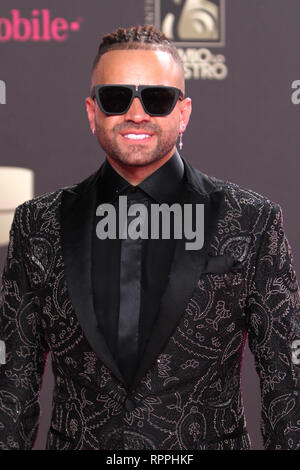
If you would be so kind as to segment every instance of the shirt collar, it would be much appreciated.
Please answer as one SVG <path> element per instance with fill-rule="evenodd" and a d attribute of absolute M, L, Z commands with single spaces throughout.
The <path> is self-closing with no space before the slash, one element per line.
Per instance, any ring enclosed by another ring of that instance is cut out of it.
<path fill-rule="evenodd" d="M 137 186 L 133 186 L 113 169 L 107 159 L 105 161 L 101 169 L 101 174 L 100 178 L 101 186 L 101 201 L 106 202 L 112 201 L 129 188 L 138 188 L 160 204 L 164 203 L 171 204 L 179 201 L 183 184 L 184 168 L 184 164 L 179 154 L 176 150 L 172 157 L 163 165 L 150 175 Z"/>

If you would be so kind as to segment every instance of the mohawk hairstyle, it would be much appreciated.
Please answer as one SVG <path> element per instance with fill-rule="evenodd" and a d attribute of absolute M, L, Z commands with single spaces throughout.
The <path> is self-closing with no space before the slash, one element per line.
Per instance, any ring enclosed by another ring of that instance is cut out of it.
<path fill-rule="evenodd" d="M 98 49 L 98 51 L 93 63 L 92 72 L 95 69 L 102 55 L 108 51 L 112 50 L 145 49 L 158 49 L 170 53 L 176 62 L 183 68 L 183 63 L 174 44 L 160 31 L 154 25 L 139 25 L 126 28 L 120 27 L 111 33 L 104 35 Z"/>

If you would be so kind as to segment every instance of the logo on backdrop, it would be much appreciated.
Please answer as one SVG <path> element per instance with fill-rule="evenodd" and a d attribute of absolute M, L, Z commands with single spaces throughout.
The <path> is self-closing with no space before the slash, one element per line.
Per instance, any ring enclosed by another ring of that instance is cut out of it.
<path fill-rule="evenodd" d="M 34 174 L 32 170 L 25 168 L 2 166 L 0 166 L 0 246 L 3 246 L 7 244 L 9 239 L 9 232 L 13 219 L 15 208 L 23 202 L 32 198 L 33 197 L 34 183 Z"/>
<path fill-rule="evenodd" d="M 209 48 L 225 48 L 225 0 L 144 0 L 145 16 L 145 24 L 153 24 L 165 34 L 170 39 L 174 42 L 183 61 L 184 65 L 186 79 L 212 79 L 221 80 L 227 78 L 228 72 L 224 54 L 214 54 Z"/>
<path fill-rule="evenodd" d="M 291 96 L 291 100 L 294 105 L 296 105 L 300 104 L 300 80 L 294 80 L 291 85 L 291 88 L 295 90 L 296 91 L 293 91 Z"/>
<path fill-rule="evenodd" d="M 61 42 L 69 39 L 70 32 L 76 32 L 80 30 L 82 18 L 78 18 L 74 21 L 69 21 L 61 17 L 52 17 L 49 9 L 32 9 L 30 17 L 23 17 L 19 9 L 11 9 L 9 18 L 0 17 L 0 42 L 16 41 L 23 42 L 29 41 L 40 42 L 45 42 L 54 41 Z"/>
<path fill-rule="evenodd" d="M 6 104 L 6 85 L 5 81 L 1 80 L 0 81 L 0 104 Z"/>

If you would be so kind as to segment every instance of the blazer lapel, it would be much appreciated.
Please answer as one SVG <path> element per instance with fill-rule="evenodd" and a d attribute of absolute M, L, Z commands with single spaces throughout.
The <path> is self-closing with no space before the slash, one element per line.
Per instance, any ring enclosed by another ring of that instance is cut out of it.
<path fill-rule="evenodd" d="M 77 316 L 86 337 L 92 348 L 102 361 L 123 384 L 124 380 L 101 332 L 98 327 L 93 302 L 93 296 L 91 274 L 92 236 L 93 220 L 96 209 L 96 185 L 100 170 L 77 186 L 64 190 L 62 195 L 61 218 L 61 227 L 62 247 L 65 270 L 69 294 Z"/>
<path fill-rule="evenodd" d="M 162 298 L 160 309 L 154 328 L 147 345 L 144 356 L 137 371 L 132 387 L 134 388 L 146 373 L 163 349 L 183 315 L 188 302 L 207 263 L 208 253 L 212 236 L 214 232 L 223 199 L 223 194 L 200 173 L 198 177 L 203 178 L 203 181 L 196 178 L 195 170 L 187 164 L 183 158 L 185 166 L 187 182 L 187 188 L 183 200 L 184 203 L 191 203 L 204 204 L 204 245 L 202 249 L 198 250 L 185 250 L 186 238 L 177 240 L 167 288 Z"/>

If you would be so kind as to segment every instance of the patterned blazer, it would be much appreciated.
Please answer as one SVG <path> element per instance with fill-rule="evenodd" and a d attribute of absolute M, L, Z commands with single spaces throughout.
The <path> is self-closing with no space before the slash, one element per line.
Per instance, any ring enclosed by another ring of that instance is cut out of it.
<path fill-rule="evenodd" d="M 254 192 L 231 183 L 207 176 L 195 169 L 183 159 L 187 184 L 185 203 L 204 204 L 205 222 L 205 244 L 201 250 L 184 250 L 185 238 L 177 242 L 167 286 L 162 299 L 158 318 L 131 388 L 127 390 L 122 374 L 113 358 L 97 325 L 93 302 L 91 275 L 91 244 L 99 170 L 81 183 L 27 201 L 16 209 L 10 235 L 7 259 L 3 273 L 0 312 L 0 345 L 6 348 L 5 363 L 0 365 L 0 449 L 31 449 L 36 437 L 40 411 L 38 398 L 47 354 L 51 354 L 55 384 L 52 405 L 52 416 L 46 448 L 59 450 L 82 449 L 106 450 L 133 449 L 181 450 L 210 449 L 250 449 L 241 393 L 241 368 L 246 338 L 254 355 L 261 386 L 262 412 L 261 429 L 266 449 L 300 449 L 300 435 L 299 377 L 300 371 L 300 329 L 299 294 L 295 273 L 292 267 L 291 251 L 282 226 L 282 214 L 279 206 Z"/>

